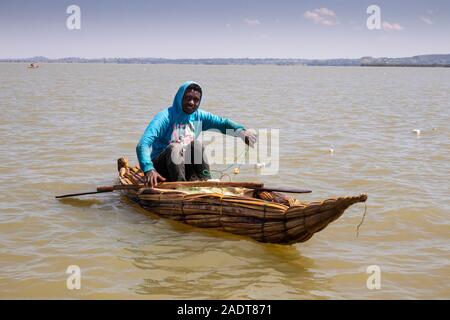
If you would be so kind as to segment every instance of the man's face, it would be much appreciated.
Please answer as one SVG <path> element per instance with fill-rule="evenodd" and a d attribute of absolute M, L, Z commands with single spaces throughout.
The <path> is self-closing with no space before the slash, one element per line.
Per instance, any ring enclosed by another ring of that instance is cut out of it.
<path fill-rule="evenodd" d="M 185 92 L 182 103 L 183 111 L 188 114 L 190 114 L 196 111 L 200 103 L 201 97 L 201 93 L 197 91 L 191 90 Z"/>

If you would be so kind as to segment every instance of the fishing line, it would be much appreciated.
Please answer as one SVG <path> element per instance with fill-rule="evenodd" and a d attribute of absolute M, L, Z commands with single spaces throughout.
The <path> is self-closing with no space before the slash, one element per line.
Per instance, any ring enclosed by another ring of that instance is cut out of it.
<path fill-rule="evenodd" d="M 237 161 L 241 159 L 244 154 L 247 155 L 249 148 L 249 147 L 250 146 L 246 145 L 244 150 L 239 154 L 239 156 L 235 158 L 235 163 L 233 163 L 227 166 L 225 169 L 221 170 L 203 170 L 203 175 L 208 175 L 212 176 L 211 173 L 212 172 L 216 172 L 221 174 L 219 175 L 221 175 L 219 179 L 222 181 L 223 177 L 227 176 L 229 179 L 229 181 L 233 181 L 232 180 L 231 176 L 227 173 L 232 167 L 236 165 L 236 163 Z M 240 168 L 243 163 L 242 162 L 237 165 L 238 170 L 240 170 Z"/>
<path fill-rule="evenodd" d="M 367 203 L 365 203 L 365 207 L 363 215 L 361 220 L 357 227 L 357 233 L 356 237 L 358 238 L 359 234 L 359 229 L 362 224 L 363 224 L 365 216 L 366 216 L 367 208 Z"/>

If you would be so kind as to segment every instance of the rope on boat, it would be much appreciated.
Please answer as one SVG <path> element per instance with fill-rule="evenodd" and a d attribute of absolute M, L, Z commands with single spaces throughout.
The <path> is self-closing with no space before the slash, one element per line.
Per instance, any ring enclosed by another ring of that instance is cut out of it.
<path fill-rule="evenodd" d="M 358 239 L 359 233 L 359 229 L 362 225 L 364 221 L 365 215 L 366 217 L 367 208 L 367 204 L 365 201 L 365 206 L 363 215 L 361 220 L 357 227 L 357 232 L 356 236 Z"/>
<path fill-rule="evenodd" d="M 222 229 L 224 229 L 223 222 L 222 224 L 223 209 L 223 205 L 222 201 L 224 196 L 223 192 L 223 188 L 222 190 L 222 194 L 220 196 L 220 211 L 219 220 L 219 224 Z"/>
<path fill-rule="evenodd" d="M 262 240 L 264 242 L 266 242 L 266 237 L 264 231 L 266 219 L 266 203 L 265 201 L 263 205 L 264 213 L 264 214 L 261 226 Z"/>

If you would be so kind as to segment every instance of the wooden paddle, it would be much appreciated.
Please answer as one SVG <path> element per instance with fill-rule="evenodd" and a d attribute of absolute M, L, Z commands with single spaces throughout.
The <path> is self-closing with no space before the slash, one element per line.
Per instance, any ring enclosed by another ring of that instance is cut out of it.
<path fill-rule="evenodd" d="M 311 190 L 296 189 L 286 188 L 276 188 L 264 187 L 263 183 L 245 182 L 227 182 L 205 181 L 183 181 L 181 182 L 163 182 L 156 185 L 155 188 L 160 189 L 175 189 L 179 187 L 238 187 L 251 189 L 255 189 L 259 191 L 271 191 L 289 193 L 311 193 Z M 80 193 L 62 195 L 54 197 L 58 199 L 62 198 L 79 196 L 93 194 L 111 192 L 118 190 L 138 190 L 143 188 L 146 189 L 153 189 L 143 184 L 141 185 L 124 185 L 102 186 L 98 187 L 97 191 Z"/>

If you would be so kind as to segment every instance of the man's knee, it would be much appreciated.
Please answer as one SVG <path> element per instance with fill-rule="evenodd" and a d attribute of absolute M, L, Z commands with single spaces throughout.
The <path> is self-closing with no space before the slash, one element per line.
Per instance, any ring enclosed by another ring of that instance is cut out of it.
<path fill-rule="evenodd" d="M 183 148 L 183 144 L 176 142 L 172 143 L 170 143 L 167 148 L 171 151 L 176 151 L 174 152 L 178 151 L 180 152 Z"/>
<path fill-rule="evenodd" d="M 169 152 L 170 150 L 170 158 L 172 162 L 173 163 L 177 165 L 183 164 L 184 162 L 184 149 L 182 144 L 180 143 L 172 143 L 167 147 L 168 149 Z"/>

